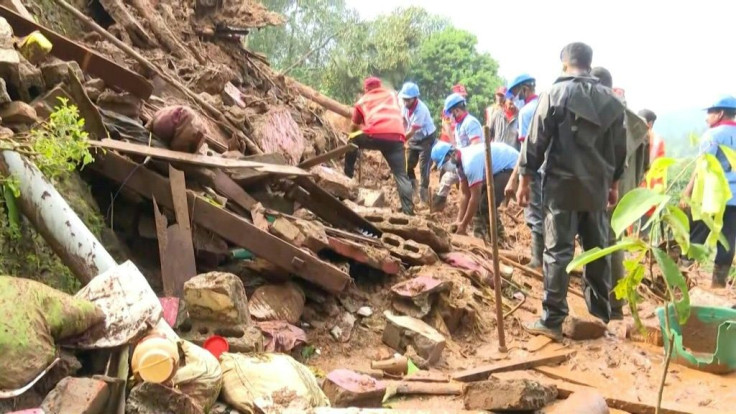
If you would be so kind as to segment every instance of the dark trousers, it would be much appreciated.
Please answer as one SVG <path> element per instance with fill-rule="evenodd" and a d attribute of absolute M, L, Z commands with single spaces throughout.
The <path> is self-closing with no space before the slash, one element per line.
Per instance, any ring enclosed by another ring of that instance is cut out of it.
<path fill-rule="evenodd" d="M 533 233 L 541 236 L 544 232 L 544 210 L 542 196 L 542 176 L 539 172 L 535 172 L 532 176 L 530 187 L 530 201 L 524 212 L 526 223 Z"/>
<path fill-rule="evenodd" d="M 715 265 L 724 266 L 731 266 L 736 250 L 736 206 L 728 205 L 725 210 L 723 220 L 723 227 L 721 232 L 729 245 L 728 250 L 719 242 L 717 245 L 717 251 L 715 259 Z M 691 243 L 703 244 L 706 240 L 710 232 L 709 228 L 703 221 L 692 221 L 691 217 Z"/>
<path fill-rule="evenodd" d="M 618 250 L 610 255 L 611 269 L 611 289 L 615 288 L 619 281 L 619 280 L 623 279 L 625 271 L 623 263 L 624 259 L 624 250 Z M 611 290 L 609 297 L 612 313 L 621 314 L 623 306 L 625 303 L 625 299 L 617 299 L 615 294 Z M 615 233 L 610 226 L 610 217 L 612 213 L 610 211 L 608 220 L 609 226 L 609 242 L 608 246 L 613 246 L 616 242 Z"/>
<path fill-rule="evenodd" d="M 411 183 L 407 174 L 404 142 L 374 139 L 364 134 L 362 134 L 348 141 L 362 149 L 375 150 L 380 151 L 387 162 L 394 176 L 400 198 L 403 213 L 409 215 L 414 215 Z M 344 173 L 351 178 L 354 176 L 355 165 L 358 155 L 358 151 L 353 151 L 346 154 L 345 158 Z"/>
<path fill-rule="evenodd" d="M 481 198 L 478 210 L 473 219 L 474 229 L 474 236 L 490 242 L 490 231 L 489 226 L 490 222 L 488 205 L 487 188 L 484 182 L 482 186 Z M 500 237 L 503 233 L 503 226 L 497 211 L 504 199 L 504 190 L 514 170 L 508 169 L 499 172 L 493 176 L 494 184 L 495 205 L 497 222 L 497 228 Z"/>
<path fill-rule="evenodd" d="M 431 151 L 435 141 L 435 135 L 434 133 L 422 140 L 411 144 L 407 150 L 407 173 L 410 180 L 416 180 L 415 170 L 418 163 L 420 167 L 421 187 L 425 189 L 429 187 L 429 183 L 431 162 Z"/>
<path fill-rule="evenodd" d="M 554 328 L 560 327 L 568 313 L 567 294 L 569 283 L 569 275 L 566 270 L 574 255 L 576 235 L 580 235 L 584 251 L 597 247 L 605 248 L 609 241 L 609 232 L 608 213 L 604 210 L 593 212 L 579 212 L 554 209 L 546 202 L 544 235 L 545 245 L 543 265 L 545 294 L 543 300 L 543 310 L 542 321 L 547 327 Z M 611 280 L 610 257 L 606 256 L 585 266 L 583 277 L 583 290 L 586 303 L 590 313 L 607 323 L 610 319 L 609 293 L 611 289 Z"/>

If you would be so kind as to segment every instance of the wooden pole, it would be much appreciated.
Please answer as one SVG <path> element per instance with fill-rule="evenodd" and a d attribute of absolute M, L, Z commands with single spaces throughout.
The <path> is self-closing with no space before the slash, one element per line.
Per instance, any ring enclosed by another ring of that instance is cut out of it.
<path fill-rule="evenodd" d="M 301 95 L 325 108 L 342 116 L 348 118 L 352 118 L 352 109 L 349 107 L 324 95 L 305 85 L 285 75 L 284 80 Z"/>
<path fill-rule="evenodd" d="M 489 228 L 491 232 L 491 239 L 493 258 L 493 271 L 496 312 L 496 316 L 499 340 L 498 348 L 500 352 L 507 352 L 504 329 L 504 321 L 501 289 L 502 285 L 500 272 L 497 228 L 497 214 L 495 206 L 495 193 L 493 176 L 491 147 L 489 126 L 484 126 L 485 144 L 486 172 L 486 187 L 488 203 Z"/>

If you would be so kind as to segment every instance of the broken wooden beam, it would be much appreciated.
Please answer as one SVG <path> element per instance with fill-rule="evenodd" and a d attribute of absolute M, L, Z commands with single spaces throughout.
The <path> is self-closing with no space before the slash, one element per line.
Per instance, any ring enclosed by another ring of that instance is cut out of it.
<path fill-rule="evenodd" d="M 213 205 L 191 192 L 187 192 L 189 211 L 194 222 L 236 245 L 242 247 L 285 270 L 313 283 L 331 292 L 342 292 L 346 287 L 352 278 L 339 269 L 282 240 L 277 237 L 259 229 L 241 217 Z M 109 151 L 104 153 L 97 151 L 95 155 L 96 161 L 90 165 L 91 169 L 149 199 L 155 198 L 160 205 L 170 209 L 174 208 L 173 199 L 169 190 L 169 180 L 162 176 L 124 157 Z"/>
<path fill-rule="evenodd" d="M 571 350 L 562 350 L 543 354 L 528 359 L 515 361 L 506 361 L 473 368 L 455 373 L 452 378 L 457 381 L 468 382 L 486 380 L 493 373 L 523 370 L 531 369 L 538 366 L 552 364 L 558 364 L 563 362 L 570 358 L 576 351 Z"/>
<path fill-rule="evenodd" d="M 111 61 L 75 42 L 47 28 L 27 19 L 5 7 L 0 6 L 0 17 L 5 18 L 12 27 L 15 35 L 19 37 L 26 36 L 35 31 L 40 31 L 53 45 L 50 54 L 64 61 L 76 61 L 82 70 L 104 80 L 106 85 L 116 87 L 129 92 L 141 99 L 148 99 L 152 93 L 153 85 L 143 77 Z"/>
<path fill-rule="evenodd" d="M 332 111 L 347 118 L 352 118 L 352 108 L 349 107 L 326 96 L 303 84 L 289 77 L 285 77 L 287 84 L 295 89 L 299 94 L 308 99 L 331 111 Z"/>
<path fill-rule="evenodd" d="M 109 139 L 105 139 L 98 142 L 90 142 L 90 145 L 107 149 L 112 150 L 155 158 L 169 161 L 208 167 L 233 169 L 236 168 L 251 168 L 260 172 L 288 176 L 308 176 L 310 173 L 299 168 L 287 165 L 268 164 L 245 160 L 239 160 L 220 157 L 193 154 L 126 142 Z"/>
<path fill-rule="evenodd" d="M 321 164 L 330 160 L 340 157 L 348 152 L 359 149 L 358 147 L 352 144 L 348 144 L 337 148 L 332 150 L 328 152 L 304 161 L 297 166 L 303 169 L 308 169 Z"/>
<path fill-rule="evenodd" d="M 164 294 L 168 297 L 182 297 L 184 289 L 184 283 L 198 274 L 194 254 L 194 249 L 187 198 L 187 192 L 184 173 L 169 165 L 169 178 L 176 224 L 169 227 L 167 231 L 168 247 L 175 256 L 174 264 L 174 270 L 169 278 L 164 279 Z"/>
<path fill-rule="evenodd" d="M 386 385 L 386 394 L 383 401 L 395 395 L 433 395 L 437 396 L 446 395 L 462 395 L 464 392 L 465 384 L 456 382 L 448 382 L 444 383 L 440 382 L 397 381 L 383 381 Z"/>

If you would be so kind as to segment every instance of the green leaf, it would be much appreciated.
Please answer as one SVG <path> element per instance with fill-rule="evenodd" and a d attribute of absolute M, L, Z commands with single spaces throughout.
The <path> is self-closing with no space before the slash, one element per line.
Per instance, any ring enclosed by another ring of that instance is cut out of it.
<path fill-rule="evenodd" d="M 615 233 L 617 238 L 631 225 L 639 220 L 653 207 L 670 200 L 670 196 L 663 195 L 646 188 L 637 188 L 627 193 L 620 201 L 613 213 L 611 220 L 611 226 Z"/>
<path fill-rule="evenodd" d="M 653 248 L 652 252 L 663 274 L 668 290 L 670 300 L 674 305 L 677 315 L 679 323 L 682 324 L 686 323 L 690 315 L 690 301 L 687 283 L 685 279 L 677 265 L 667 253 L 658 248 Z"/>
<path fill-rule="evenodd" d="M 642 300 L 638 292 L 638 288 L 645 276 L 645 268 L 643 264 L 646 255 L 646 251 L 641 251 L 643 252 L 633 259 L 624 260 L 624 266 L 626 273 L 624 277 L 619 280 L 613 291 L 618 299 L 626 299 L 637 326 L 641 326 L 641 322 L 639 317 L 637 304 Z"/>
<path fill-rule="evenodd" d="M 688 258 L 695 260 L 702 263 L 708 261 L 712 250 L 703 244 L 691 243 L 690 248 L 686 251 Z"/>
<path fill-rule="evenodd" d="M 568 273 L 576 269 L 579 269 L 590 263 L 614 252 L 621 250 L 628 250 L 632 251 L 639 250 L 645 247 L 645 244 L 639 240 L 629 239 L 625 239 L 618 242 L 614 245 L 603 249 L 597 247 L 584 252 L 572 260 L 569 264 L 566 269 Z"/>
<path fill-rule="evenodd" d="M 671 205 L 667 204 L 667 212 L 663 217 L 678 244 L 680 245 L 682 252 L 688 252 L 690 249 L 690 225 L 688 217 L 685 212 L 675 205 Z"/>

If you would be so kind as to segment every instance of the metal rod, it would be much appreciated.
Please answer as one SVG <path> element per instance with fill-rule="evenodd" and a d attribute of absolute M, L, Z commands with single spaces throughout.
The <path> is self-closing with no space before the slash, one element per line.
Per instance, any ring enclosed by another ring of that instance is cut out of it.
<path fill-rule="evenodd" d="M 486 187 L 488 202 L 489 227 L 491 234 L 491 241 L 493 256 L 493 273 L 495 298 L 496 316 L 499 341 L 498 346 L 499 352 L 507 352 L 504 328 L 504 319 L 501 288 L 501 279 L 499 261 L 497 226 L 497 214 L 495 206 L 495 193 L 493 175 L 490 136 L 490 131 L 487 125 L 484 127 L 485 143 L 486 175 Z"/>

